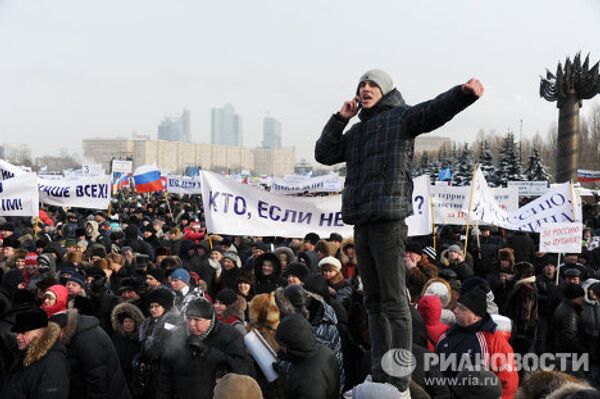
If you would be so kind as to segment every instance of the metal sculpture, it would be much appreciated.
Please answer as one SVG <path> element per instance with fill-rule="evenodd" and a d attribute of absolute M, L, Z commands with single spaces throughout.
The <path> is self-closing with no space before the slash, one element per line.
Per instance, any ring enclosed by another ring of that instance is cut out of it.
<path fill-rule="evenodd" d="M 567 56 L 564 67 L 559 63 L 557 68 L 556 75 L 547 70 L 546 78 L 541 77 L 540 90 L 540 96 L 551 102 L 556 101 L 559 112 L 556 169 L 555 181 L 559 183 L 575 180 L 578 163 L 579 141 L 579 108 L 581 108 L 581 100 L 590 99 L 600 92 L 599 62 L 589 69 L 589 53 L 581 65 L 581 54 L 577 53 L 572 62 Z"/>

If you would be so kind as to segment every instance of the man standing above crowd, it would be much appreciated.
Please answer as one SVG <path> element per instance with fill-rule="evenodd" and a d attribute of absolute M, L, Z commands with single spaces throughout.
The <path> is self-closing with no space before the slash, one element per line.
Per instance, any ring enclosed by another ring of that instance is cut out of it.
<path fill-rule="evenodd" d="M 441 126 L 483 95 L 483 87 L 477 79 L 471 79 L 463 85 L 455 87 L 432 100 L 413 106 L 407 105 L 388 74 L 380 70 L 370 70 L 361 77 L 354 97 L 343 104 L 340 110 L 330 118 L 316 144 L 315 157 L 318 162 L 328 165 L 347 162 L 347 176 L 343 193 L 342 214 L 344 223 L 355 225 L 354 235 L 360 275 L 364 284 L 366 306 L 368 311 L 371 342 L 372 379 L 376 382 L 391 382 L 408 398 L 409 377 L 398 379 L 386 376 L 381 366 L 381 358 L 390 348 L 399 348 L 410 351 L 412 337 L 410 312 L 406 293 L 404 251 L 407 228 L 404 219 L 412 213 L 412 187 L 411 172 L 415 138 L 420 134 L 431 131 Z M 350 119 L 358 114 L 360 121 L 345 134 L 343 132 Z"/>

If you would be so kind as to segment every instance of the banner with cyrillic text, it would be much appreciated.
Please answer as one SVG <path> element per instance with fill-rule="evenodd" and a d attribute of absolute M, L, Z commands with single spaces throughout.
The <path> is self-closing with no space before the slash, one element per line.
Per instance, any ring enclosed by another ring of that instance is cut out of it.
<path fill-rule="evenodd" d="M 539 251 L 546 253 L 581 253 L 582 245 L 582 241 L 583 225 L 580 223 L 552 223 L 541 226 Z"/>
<path fill-rule="evenodd" d="M 436 224 L 466 225 L 467 221 L 467 213 L 463 211 L 464 200 L 469 198 L 470 190 L 470 186 L 449 186 L 437 185 L 430 187 L 434 212 L 434 220 Z M 510 211 L 514 211 L 518 209 L 518 190 L 512 186 L 508 188 L 493 188 L 490 195 L 495 198 L 501 208 Z"/>
<path fill-rule="evenodd" d="M 18 166 L 16 166 L 4 160 L 0 160 L 0 181 L 5 180 L 12 178 L 16 176 L 21 176 L 26 174 L 26 172 Z"/>
<path fill-rule="evenodd" d="M 353 227 L 342 222 L 340 195 L 310 198 L 290 197 L 272 194 L 245 184 L 240 184 L 216 173 L 201 171 L 201 178 L 202 194 L 207 228 L 210 233 L 238 235 L 303 237 L 310 232 L 315 232 L 321 236 L 329 236 L 333 231 L 345 236 L 351 236 L 353 232 Z"/>
<path fill-rule="evenodd" d="M 548 223 L 581 222 L 581 204 L 577 199 L 573 205 L 571 198 L 575 199 L 576 195 L 570 184 L 566 183 L 553 185 L 547 193 L 513 212 L 502 209 L 492 194 L 491 189 L 487 183 L 481 170 L 477 169 L 473 183 L 475 187 L 471 203 L 471 220 L 493 225 L 511 230 L 534 232 L 540 232 L 543 225 Z M 463 205 L 463 211 L 468 213 L 470 202 L 467 196 Z"/>
<path fill-rule="evenodd" d="M 199 177 L 194 177 L 180 176 L 169 175 L 167 178 L 167 182 L 166 189 L 168 193 L 180 194 L 197 195 L 202 194 L 201 187 L 201 182 Z"/>
<path fill-rule="evenodd" d="M 65 207 L 74 207 L 92 209 L 108 209 L 111 197 L 111 176 L 106 175 L 98 177 L 56 180 L 42 179 L 38 179 L 39 187 L 39 196 L 40 202 L 49 205 Z"/>
<path fill-rule="evenodd" d="M 19 176 L 15 176 L 6 180 L 0 181 L 0 216 L 37 216 L 39 211 L 39 197 L 37 185 L 37 178 L 35 174 L 24 174 Z"/>
<path fill-rule="evenodd" d="M 293 194 L 325 192 L 326 193 L 337 193 L 342 191 L 342 185 L 338 173 L 333 173 L 328 175 L 313 177 L 301 177 L 300 179 L 294 180 L 287 178 L 272 178 L 271 183 L 271 192 L 277 194 Z"/>

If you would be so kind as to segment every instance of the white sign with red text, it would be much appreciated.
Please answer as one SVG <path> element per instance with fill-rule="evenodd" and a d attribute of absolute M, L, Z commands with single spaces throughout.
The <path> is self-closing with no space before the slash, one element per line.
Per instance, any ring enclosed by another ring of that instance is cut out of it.
<path fill-rule="evenodd" d="M 583 226 L 581 223 L 550 223 L 542 226 L 540 233 L 540 244 L 539 251 L 547 253 L 581 253 L 581 245 Z"/>

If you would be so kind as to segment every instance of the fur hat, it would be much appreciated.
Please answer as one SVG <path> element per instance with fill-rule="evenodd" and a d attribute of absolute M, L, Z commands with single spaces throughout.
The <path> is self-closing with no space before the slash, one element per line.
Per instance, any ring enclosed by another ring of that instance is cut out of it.
<path fill-rule="evenodd" d="M 48 317 L 46 313 L 42 310 L 38 308 L 34 308 L 23 312 L 17 313 L 16 318 L 16 323 L 12 328 L 11 332 L 16 333 L 21 333 L 47 327 L 48 325 Z"/>
<path fill-rule="evenodd" d="M 251 399 L 262 399 L 263 397 L 261 389 L 256 380 L 251 377 L 244 375 L 229 373 L 219 380 L 215 386 L 213 399 L 236 399 L 240 398 Z"/>
<path fill-rule="evenodd" d="M 583 288 L 579 285 L 577 284 L 570 283 L 565 285 L 564 290 L 564 296 L 565 298 L 570 300 L 578 298 L 583 297 L 585 296 L 585 292 Z"/>
<path fill-rule="evenodd" d="M 320 239 L 315 245 L 315 251 L 320 252 L 326 257 L 335 255 L 336 251 L 336 247 L 335 246 L 332 242 L 326 240 Z"/>
<path fill-rule="evenodd" d="M 293 276 L 297 277 L 300 281 L 304 282 L 310 273 L 310 271 L 306 265 L 302 263 L 297 262 L 293 262 L 288 265 L 287 270 L 287 274 Z"/>
<path fill-rule="evenodd" d="M 309 242 L 313 245 L 316 245 L 319 240 L 320 240 L 320 236 L 317 234 L 313 232 L 309 232 L 311 233 L 306 234 L 305 238 L 304 236 L 304 241 Z"/>
<path fill-rule="evenodd" d="M 275 300 L 274 294 L 265 294 L 256 295 L 249 304 L 248 315 L 248 319 L 253 325 L 265 327 L 275 332 L 280 321 L 280 312 Z"/>
<path fill-rule="evenodd" d="M 160 268 L 150 268 L 146 273 L 146 275 L 150 275 L 151 276 L 161 283 L 165 283 L 165 272 Z"/>
<path fill-rule="evenodd" d="M 172 292 L 167 289 L 163 288 L 158 288 L 153 290 L 148 294 L 147 299 L 148 304 L 156 303 L 163 307 L 165 311 L 169 311 L 173 307 L 174 303 L 174 296 Z"/>
<path fill-rule="evenodd" d="M 364 73 L 359 80 L 357 87 L 356 94 L 358 94 L 360 85 L 366 81 L 370 81 L 376 84 L 380 89 L 383 95 L 386 95 L 394 89 L 394 84 L 392 79 L 389 74 L 382 70 L 378 69 L 371 69 Z"/>
<path fill-rule="evenodd" d="M 566 384 L 584 384 L 584 382 L 571 375 L 562 372 L 538 370 L 526 375 L 519 387 L 515 397 L 517 399 L 523 399 L 544 398 L 556 391 Z"/>
<path fill-rule="evenodd" d="M 228 306 L 234 303 L 237 299 L 237 295 L 235 291 L 231 289 L 227 288 L 224 288 L 219 291 L 215 297 L 215 301 L 216 300 L 224 304 L 224 305 Z"/>
<path fill-rule="evenodd" d="M 498 250 L 498 260 L 503 261 L 508 261 L 514 264 L 515 260 L 514 252 L 512 248 L 503 248 Z"/>
<path fill-rule="evenodd" d="M 336 258 L 332 256 L 327 256 L 320 260 L 319 264 L 318 265 L 322 270 L 323 266 L 328 265 L 333 266 L 337 272 L 341 272 L 341 270 L 342 266 L 340 261 Z"/>
<path fill-rule="evenodd" d="M 186 309 L 185 314 L 187 316 L 199 317 L 206 319 L 212 319 L 215 313 L 213 305 L 204 298 L 198 298 L 191 302 Z"/>
<path fill-rule="evenodd" d="M 235 253 L 230 251 L 225 251 L 223 254 L 223 256 L 221 262 L 225 259 L 228 259 L 232 261 L 236 267 L 237 268 L 241 268 L 241 260 L 239 256 Z"/>

